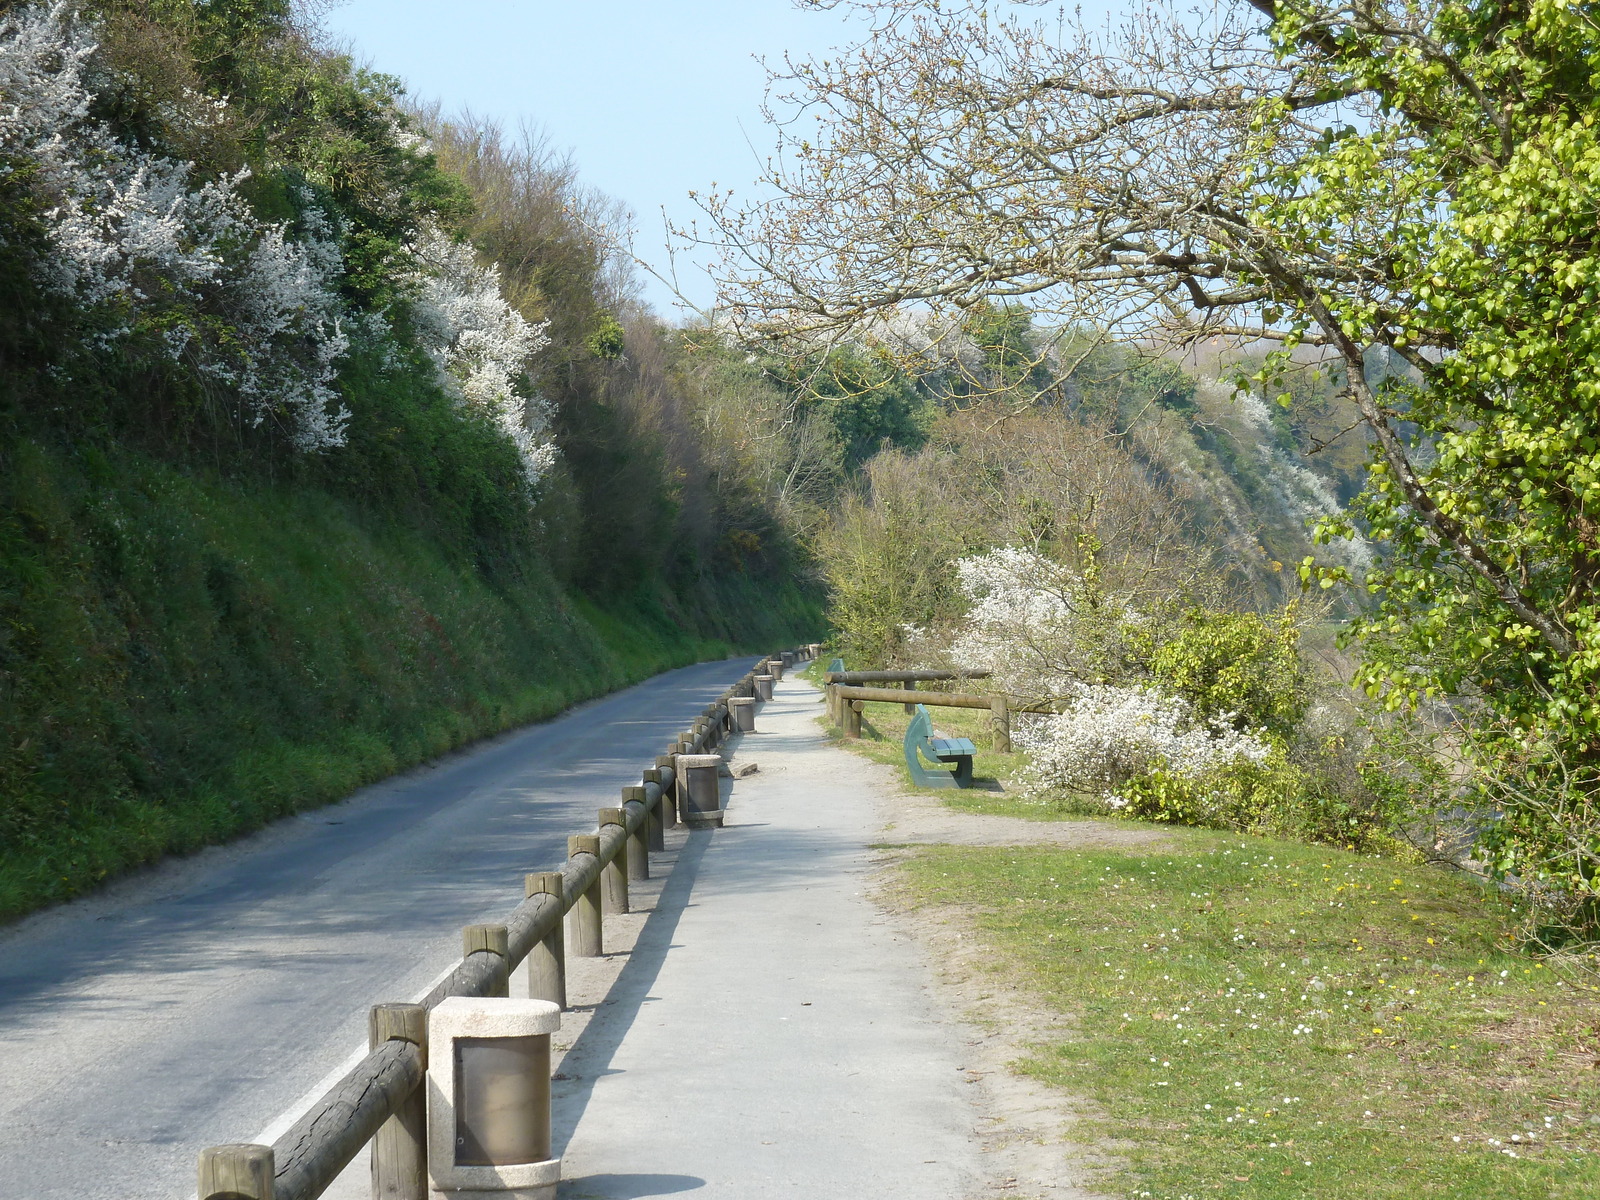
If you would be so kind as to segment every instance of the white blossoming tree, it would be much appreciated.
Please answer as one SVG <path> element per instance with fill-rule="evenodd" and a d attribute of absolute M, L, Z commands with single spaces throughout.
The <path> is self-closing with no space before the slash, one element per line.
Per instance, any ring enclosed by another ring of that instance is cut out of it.
<path fill-rule="evenodd" d="M 1018 743 L 1031 754 L 1027 780 L 1034 788 L 1111 797 L 1114 807 L 1127 804 L 1118 791 L 1160 770 L 1191 780 L 1240 760 L 1264 763 L 1272 745 L 1260 732 L 1235 729 L 1224 713 L 1206 719 L 1184 698 L 1165 692 L 1130 668 L 1126 654 L 1130 637 L 1137 638 L 1147 619 L 1127 605 L 1102 594 L 1073 571 L 1028 549 L 1004 547 L 960 559 L 956 565 L 961 588 L 970 603 L 966 615 L 949 635 L 947 658 L 963 670 L 990 672 L 991 685 L 1013 696 L 1055 701 L 1065 709 L 1059 714 L 1026 714 L 1019 719 Z"/>
<path fill-rule="evenodd" d="M 303 453 L 343 446 L 350 414 L 341 400 L 337 374 L 351 347 L 351 332 L 380 344 L 393 337 L 391 323 L 376 309 L 350 316 L 338 290 L 344 271 L 339 224 L 308 187 L 289 188 L 299 217 L 275 221 L 260 217 L 244 194 L 249 168 L 201 180 L 191 163 L 127 143 L 93 115 L 95 96 L 114 82 L 96 59 L 96 29 L 70 2 L 18 7 L 0 18 L 0 169 L 24 180 L 34 195 L 48 249 L 33 266 L 37 282 L 84 313 L 92 347 L 111 352 L 134 339 L 194 373 L 237 422 L 249 428 L 273 424 Z M 546 337 L 504 300 L 497 268 L 478 265 L 472 250 L 433 224 L 424 224 L 410 246 L 414 328 L 444 387 L 465 407 L 484 414 L 517 449 L 529 484 L 537 481 L 554 461 L 548 406 L 527 387 L 526 372 Z M 202 126 L 225 117 L 227 103 L 187 92 L 182 122 Z"/>
<path fill-rule="evenodd" d="M 527 483 L 535 485 L 555 460 L 555 449 L 549 438 L 550 404 L 532 392 L 526 376 L 534 357 L 548 342 L 543 325 L 532 325 L 502 297 L 498 268 L 479 264 L 471 246 L 453 239 L 436 227 L 428 227 L 413 249 L 419 263 L 418 294 L 412 310 L 418 338 L 438 369 L 440 381 L 465 406 L 485 414 L 519 450 Z"/>
<path fill-rule="evenodd" d="M 346 414 L 334 384 L 339 362 L 348 349 L 336 286 L 341 269 L 334 224 L 308 200 L 298 225 L 260 220 L 240 192 L 249 171 L 202 182 L 193 180 L 191 164 L 127 145 L 89 113 L 95 85 L 90 59 L 96 48 L 92 26 L 76 17 L 69 3 L 18 8 L 0 20 L 0 155 L 12 171 L 26 170 L 43 207 L 44 229 L 53 253 L 37 269 L 42 284 L 105 317 L 98 336 L 106 348 L 137 334 L 152 335 L 174 361 L 185 362 L 235 400 L 235 417 L 250 426 L 278 420 L 298 449 L 313 452 L 342 444 Z"/>

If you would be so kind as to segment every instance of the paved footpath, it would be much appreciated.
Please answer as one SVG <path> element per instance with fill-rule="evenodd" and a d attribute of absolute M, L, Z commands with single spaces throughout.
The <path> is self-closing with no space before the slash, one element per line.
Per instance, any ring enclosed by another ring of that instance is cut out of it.
<path fill-rule="evenodd" d="M 698 1200 L 757 1200 L 764 1197 L 862 1197 L 937 1200 L 968 1196 L 982 1188 L 974 1108 L 962 1081 L 959 1037 L 935 1009 L 919 952 L 880 915 L 868 898 L 871 843 L 883 822 L 869 763 L 829 745 L 814 717 L 822 710 L 817 690 L 788 678 L 732 753 L 735 763 L 755 762 L 760 772 L 730 784 L 725 828 L 690 835 L 610 994 L 567 1052 L 556 1096 L 557 1143 L 565 1154 L 563 1200 L 642 1198 L 693 1192 Z"/>
<path fill-rule="evenodd" d="M 668 739 L 749 666 L 743 659 L 677 670 L 367 788 L 342 804 L 305 813 L 230 846 L 179 859 L 0 932 L 0 1200 L 169 1200 L 193 1193 L 196 1153 L 207 1144 L 273 1138 L 363 1053 L 368 1005 L 380 1000 L 418 998 L 459 959 L 461 925 L 504 919 L 521 897 L 522 872 L 560 864 L 569 834 L 593 827 L 597 807 L 611 803 Z"/>
<path fill-rule="evenodd" d="M 461 924 L 502 918 L 516 902 L 520 872 L 562 859 L 566 840 L 744 665 L 689 667 L 365 790 L 345 803 L 282 823 L 249 840 L 168 865 L 0 932 L 0 1200 L 172 1200 L 191 1195 L 198 1147 L 228 1140 L 271 1141 L 363 1053 L 366 1007 L 377 999 L 418 997 L 457 959 Z M 556 1143 L 566 1158 L 562 1198 L 872 1197 L 959 1200 L 981 1190 L 976 1104 L 959 1068 L 968 1046 L 929 1000 L 921 955 L 869 902 L 870 843 L 882 827 L 882 768 L 825 743 L 817 690 L 789 678 L 730 753 L 760 771 L 727 787 L 728 825 L 717 832 L 674 832 L 629 915 L 606 918 L 606 957 L 568 962 L 574 1010 L 564 1017 L 555 1094 Z M 363 1200 L 370 1195 L 364 1154 L 326 1194 L 328 1200 Z M 511 994 L 526 994 L 520 969 Z"/>

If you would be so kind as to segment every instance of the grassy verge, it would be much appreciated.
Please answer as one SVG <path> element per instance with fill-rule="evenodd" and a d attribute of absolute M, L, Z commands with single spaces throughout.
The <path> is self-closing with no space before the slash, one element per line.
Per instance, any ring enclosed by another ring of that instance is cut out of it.
<path fill-rule="evenodd" d="M 473 550 L 314 487 L 216 478 L 129 454 L 88 466 L 73 454 L 26 442 L 12 450 L 0 487 L 0 921 L 80 893 L 134 866 L 242 834 L 277 817 L 341 798 L 354 789 L 475 739 L 534 720 L 670 667 L 789 643 L 816 629 L 814 604 L 793 588 L 762 589 L 750 580 L 707 581 L 693 598 L 672 597 L 660 580 L 602 603 L 573 593 L 553 578 L 536 548 L 518 546 L 488 565 Z"/>
<path fill-rule="evenodd" d="M 906 860 L 903 881 L 917 905 L 968 905 L 998 985 L 1019 990 L 1026 1001 L 1075 1015 L 1076 1037 L 1037 1048 L 1021 1069 L 1099 1105 L 1099 1134 L 1119 1139 L 1126 1168 L 1106 1189 L 1152 1200 L 1228 1196 L 1256 1199 L 1494 1196 L 1503 1200 L 1575 1199 L 1600 1194 L 1600 1013 L 1591 990 L 1509 950 L 1501 900 L 1456 876 L 1316 847 L 1174 828 L 1181 850 L 1157 853 L 937 847 Z"/>

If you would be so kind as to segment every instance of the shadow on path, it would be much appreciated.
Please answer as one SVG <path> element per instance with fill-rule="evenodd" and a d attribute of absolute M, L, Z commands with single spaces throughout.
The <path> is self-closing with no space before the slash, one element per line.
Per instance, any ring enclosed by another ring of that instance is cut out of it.
<path fill-rule="evenodd" d="M 562 1182 L 558 1193 L 562 1200 L 637 1200 L 695 1190 L 706 1186 L 706 1181 L 696 1176 L 664 1174 L 614 1174 L 598 1174 Z"/>
<path fill-rule="evenodd" d="M 610 1062 L 645 1003 L 651 999 L 648 994 L 672 946 L 672 937 L 689 899 L 712 835 L 708 830 L 689 833 L 653 910 L 642 927 L 626 964 L 578 1038 L 572 1043 L 563 1062 L 564 1073 L 571 1073 L 570 1079 L 558 1080 L 552 1091 L 552 1147 L 556 1156 L 562 1156 L 592 1096 L 596 1080 L 610 1072 Z M 656 1180 L 683 1180 L 685 1185 L 634 1192 L 619 1191 L 610 1183 L 598 1194 L 610 1197 L 652 1195 L 702 1186 L 704 1181 L 682 1176 L 635 1176 L 641 1186 L 656 1186 Z M 594 1179 L 619 1180 L 617 1176 L 598 1176 Z M 577 1190 L 572 1197 L 585 1195 Z"/>

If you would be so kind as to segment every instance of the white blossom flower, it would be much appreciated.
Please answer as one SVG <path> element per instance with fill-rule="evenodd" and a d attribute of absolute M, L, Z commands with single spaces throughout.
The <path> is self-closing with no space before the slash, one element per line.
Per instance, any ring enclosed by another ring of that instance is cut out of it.
<path fill-rule="evenodd" d="M 456 241 L 435 226 L 429 226 L 412 249 L 420 264 L 420 293 L 414 307 L 415 324 L 423 346 L 439 370 L 441 382 L 465 404 L 487 413 L 519 450 L 529 484 L 536 483 L 555 461 L 555 449 L 549 438 L 550 405 L 537 395 L 527 399 L 518 392 L 534 355 L 549 342 L 542 325 L 532 325 L 502 297 L 498 267 L 479 265 L 471 245 Z"/>
<path fill-rule="evenodd" d="M 947 655 L 959 669 L 989 672 L 994 686 L 1014 694 L 1056 694 L 1070 686 L 1069 677 L 1061 670 L 1055 651 L 1073 641 L 1074 610 L 1070 598 L 1080 589 L 1077 577 L 1067 568 L 1029 550 L 1005 547 L 960 559 L 955 564 L 959 585 L 969 601 L 969 611 L 948 647 Z"/>
<path fill-rule="evenodd" d="M 180 302 L 226 322 L 238 332 L 226 353 L 200 345 L 192 331 L 169 326 L 158 341 L 175 360 L 182 356 L 239 398 L 238 416 L 257 426 L 269 416 L 281 418 L 298 448 L 311 451 L 342 444 L 346 416 L 334 385 L 338 362 L 348 350 L 335 284 L 341 268 L 335 229 L 305 198 L 302 228 L 259 220 L 239 191 L 248 171 L 194 185 L 191 164 L 128 146 L 88 115 L 93 88 L 87 75 L 95 46 L 92 25 L 76 18 L 69 3 L 18 7 L 0 20 L 0 157 L 33 166 L 32 183 L 47 206 L 43 225 L 56 254 L 38 266 L 41 283 L 85 306 L 117 305 L 128 317 L 101 337 L 105 349 L 133 330 L 139 315 Z M 220 121 L 224 102 L 193 96 L 198 123 Z"/>

